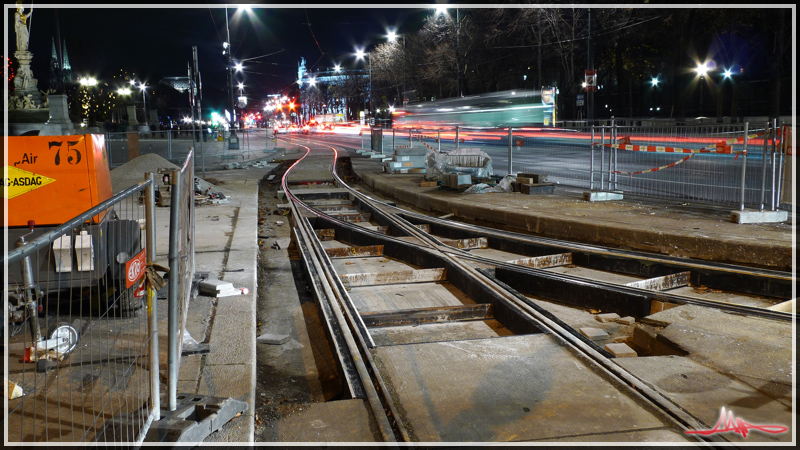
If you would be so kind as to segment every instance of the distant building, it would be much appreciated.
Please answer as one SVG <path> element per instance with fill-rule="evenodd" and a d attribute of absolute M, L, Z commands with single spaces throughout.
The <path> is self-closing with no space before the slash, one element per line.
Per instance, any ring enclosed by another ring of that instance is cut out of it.
<path fill-rule="evenodd" d="M 298 76 L 297 81 L 300 94 L 299 99 L 300 109 L 299 113 L 301 123 L 305 123 L 313 118 L 320 122 L 343 122 L 357 119 L 363 116 L 363 111 L 366 107 L 369 96 L 369 74 L 363 69 L 352 69 L 330 68 L 308 72 L 306 68 L 306 60 L 302 57 L 298 65 Z"/>

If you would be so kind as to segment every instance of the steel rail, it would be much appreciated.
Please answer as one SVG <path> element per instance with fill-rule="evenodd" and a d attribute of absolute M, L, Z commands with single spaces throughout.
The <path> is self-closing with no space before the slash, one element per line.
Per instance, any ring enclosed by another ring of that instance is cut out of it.
<path fill-rule="evenodd" d="M 408 440 L 399 415 L 393 406 L 387 390 L 368 351 L 367 346 L 357 328 L 347 306 L 343 304 L 342 298 L 333 289 L 337 284 L 341 284 L 331 266 L 330 261 L 316 238 L 313 228 L 300 212 L 297 204 L 302 204 L 305 209 L 309 208 L 290 191 L 287 178 L 292 169 L 310 154 L 310 148 L 303 146 L 307 153 L 302 157 L 285 172 L 281 182 L 287 198 L 291 199 L 290 204 L 292 215 L 297 220 L 295 229 L 299 231 L 296 235 L 302 238 L 302 244 L 309 244 L 313 251 L 308 254 L 317 273 L 324 274 L 325 281 L 320 283 L 328 300 L 338 302 L 341 309 L 331 306 L 331 310 L 340 326 L 350 328 L 350 333 L 342 333 L 348 351 L 356 370 L 368 404 L 379 427 L 383 439 L 387 442 L 396 442 L 398 435 Z M 337 154 L 334 149 L 333 157 L 335 162 Z"/>
<path fill-rule="evenodd" d="M 498 280 L 493 280 L 461 260 L 461 256 L 451 251 L 443 251 L 444 244 L 438 245 L 431 243 L 440 250 L 443 256 L 503 297 L 523 310 L 538 321 L 550 334 L 577 351 L 582 356 L 593 362 L 608 375 L 617 380 L 621 386 L 630 389 L 631 393 L 652 405 L 683 430 L 708 428 L 709 424 L 705 424 L 638 378 L 627 372 L 591 345 L 584 342 L 573 333 L 568 332 L 558 321 L 552 319 L 545 314 L 529 300 Z M 424 242 L 431 239 L 428 235 L 400 218 L 395 218 L 398 226 Z M 709 436 L 692 435 L 699 442 L 728 442 L 725 438 L 719 435 Z M 329 218 L 344 226 L 363 232 L 370 231 L 335 218 Z M 335 172 L 336 165 L 334 161 L 331 169 L 334 176 L 342 186 L 347 186 Z M 381 239 L 391 238 L 382 234 Z M 304 204 L 305 209 L 314 209 Z M 331 146 L 335 156 L 337 151 Z M 294 197 L 293 201 L 303 201 Z M 323 215 L 315 210 L 316 214 Z"/>

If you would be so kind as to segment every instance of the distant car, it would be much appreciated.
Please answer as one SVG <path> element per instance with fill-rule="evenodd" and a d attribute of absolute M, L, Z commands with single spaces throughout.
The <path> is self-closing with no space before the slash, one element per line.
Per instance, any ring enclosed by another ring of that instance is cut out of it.
<path fill-rule="evenodd" d="M 274 129 L 277 134 L 286 134 L 287 132 L 287 128 L 283 126 L 276 126 Z"/>

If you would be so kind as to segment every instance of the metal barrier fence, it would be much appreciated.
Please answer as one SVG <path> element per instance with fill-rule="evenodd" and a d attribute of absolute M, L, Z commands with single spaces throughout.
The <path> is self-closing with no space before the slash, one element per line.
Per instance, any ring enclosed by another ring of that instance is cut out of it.
<path fill-rule="evenodd" d="M 159 404 L 157 329 L 145 302 L 143 277 L 145 262 L 153 257 L 154 215 L 153 180 L 147 180 L 124 191 L 60 226 L 9 229 L 9 245 L 18 247 L 6 254 L 8 283 L 4 295 L 10 321 L 3 321 L 7 375 L 10 384 L 5 422 L 8 442 L 141 442 L 150 422 L 158 418 Z M 112 425 L 123 415 L 129 419 L 123 427 Z"/>
<path fill-rule="evenodd" d="M 9 322 L 3 324 L 6 346 L 9 397 L 6 418 L 8 442 L 123 442 L 140 443 L 146 439 L 150 425 L 161 417 L 157 302 L 154 288 L 145 289 L 145 273 L 155 257 L 155 177 L 149 173 L 147 180 L 126 190 L 62 225 L 9 230 L 9 244 L 18 246 L 6 255 L 8 282 L 4 297 L 9 309 Z M 169 411 L 177 407 L 177 379 L 194 273 L 194 154 L 190 151 L 182 167 L 169 173 L 170 219 L 167 329 L 167 398 Z"/>
<path fill-rule="evenodd" d="M 209 133 L 198 130 L 193 133 L 188 130 L 162 130 L 149 133 L 131 132 L 113 132 L 105 133 L 105 138 L 109 160 L 109 167 L 114 168 L 126 163 L 136 156 L 148 154 L 156 154 L 177 165 L 183 164 L 190 151 L 194 151 L 194 165 L 204 168 L 208 165 L 216 165 L 243 160 L 245 156 L 252 158 L 274 149 L 276 145 L 272 129 L 250 128 L 236 131 L 237 140 L 234 145 L 230 145 L 230 132 L 215 132 Z"/>
<path fill-rule="evenodd" d="M 190 151 L 180 170 L 173 170 L 170 175 L 171 201 L 170 208 L 169 263 L 170 274 L 168 281 L 168 365 L 167 399 L 170 412 L 175 410 L 177 405 L 177 381 L 183 342 L 182 337 L 186 328 L 186 321 L 195 269 L 194 222 L 194 154 Z"/>
<path fill-rule="evenodd" d="M 544 176 L 546 181 L 584 189 L 619 190 L 629 194 L 730 206 L 774 209 L 779 202 L 782 186 L 785 151 L 785 127 L 778 127 L 777 123 L 743 124 L 645 126 L 617 125 L 612 119 L 609 125 L 562 128 L 478 129 L 462 127 L 382 130 L 384 139 L 394 143 L 384 147 L 383 153 L 391 156 L 393 147 L 423 147 L 436 151 L 448 151 L 461 147 L 478 147 L 492 157 L 495 174 L 537 173 Z M 370 148 L 372 136 L 365 132 L 361 139 L 362 148 Z"/>

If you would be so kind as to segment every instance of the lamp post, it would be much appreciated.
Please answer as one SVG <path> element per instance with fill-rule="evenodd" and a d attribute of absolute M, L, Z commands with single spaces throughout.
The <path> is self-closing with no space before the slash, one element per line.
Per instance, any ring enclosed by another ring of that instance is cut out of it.
<path fill-rule="evenodd" d="M 79 83 L 84 89 L 84 97 L 82 107 L 87 115 L 86 120 L 88 121 L 88 125 L 95 125 L 96 119 L 96 105 L 92 105 L 93 94 L 92 88 L 98 85 L 97 79 L 90 77 L 84 77 L 79 79 Z"/>
<path fill-rule="evenodd" d="M 703 98 L 704 92 L 705 76 L 710 70 L 709 66 L 707 62 L 703 62 L 697 66 L 695 70 L 699 77 L 700 90 L 699 115 L 700 117 L 703 113 Z"/>
<path fill-rule="evenodd" d="M 141 82 L 139 87 L 142 92 L 143 99 L 143 103 L 144 119 L 145 126 L 149 126 L 147 114 L 146 101 L 146 86 L 142 83 Z"/>
<path fill-rule="evenodd" d="M 723 73 L 723 78 L 717 86 L 717 116 L 718 120 L 722 118 L 723 102 L 723 93 L 725 81 L 731 79 L 733 74 L 732 69 L 725 69 Z"/>
<path fill-rule="evenodd" d="M 127 96 L 131 94 L 131 90 L 130 89 L 125 87 L 122 87 L 117 89 L 117 94 L 123 96 Z M 117 101 L 115 104 L 115 108 L 117 116 L 117 122 L 118 124 L 122 122 L 121 116 L 122 116 L 121 112 L 119 110 L 119 105 Z"/>
<path fill-rule="evenodd" d="M 372 73 L 372 69 L 370 53 L 365 53 L 363 49 L 356 49 L 356 56 L 357 60 L 361 60 L 366 56 L 369 61 L 369 104 L 370 116 L 372 116 L 372 84 L 371 79 Z"/>
<path fill-rule="evenodd" d="M 143 103 L 144 123 L 146 127 L 148 124 L 147 112 L 146 107 L 146 99 L 145 95 L 146 87 L 144 83 L 145 82 L 139 82 L 139 84 L 138 88 L 142 91 Z M 136 80 L 130 80 L 129 83 L 130 83 L 132 87 L 137 87 L 136 84 L 137 84 Z"/>
<path fill-rule="evenodd" d="M 230 102 L 229 104 L 231 113 L 230 132 L 228 149 L 238 149 L 239 147 L 238 138 L 235 130 L 236 118 L 233 85 L 233 79 L 231 55 L 232 48 L 231 44 L 229 24 L 227 6 L 225 12 L 227 40 L 223 45 L 224 51 L 227 56 L 227 65 L 228 87 Z"/>

